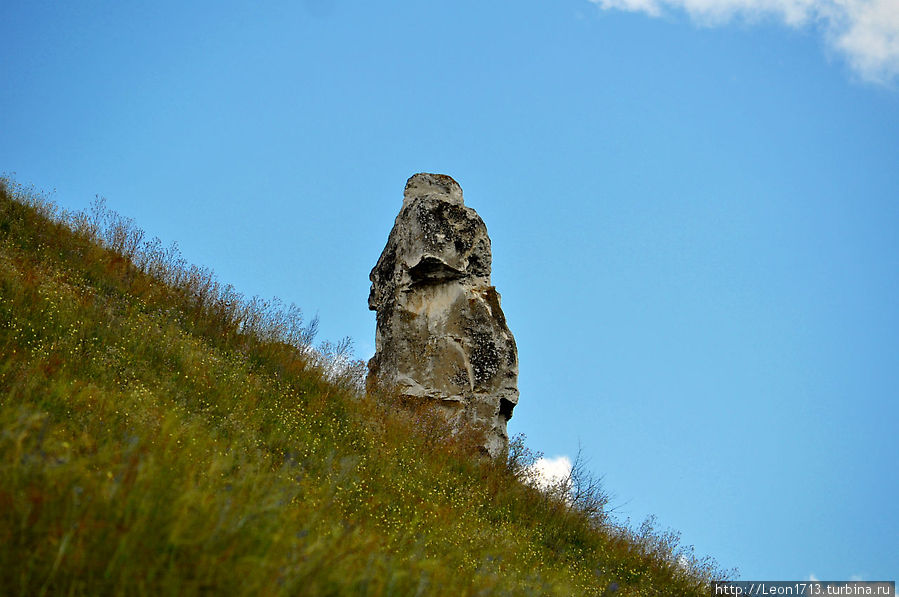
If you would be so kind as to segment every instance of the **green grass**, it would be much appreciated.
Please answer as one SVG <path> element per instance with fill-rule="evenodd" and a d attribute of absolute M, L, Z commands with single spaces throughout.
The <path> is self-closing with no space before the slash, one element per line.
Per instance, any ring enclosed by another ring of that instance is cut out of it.
<path fill-rule="evenodd" d="M 518 440 L 508 462 L 473 457 L 468 437 L 448 439 L 439 419 L 423 408 L 403 408 L 390 395 L 365 395 L 361 388 L 362 364 L 347 359 L 347 343 L 311 349 L 316 321 L 304 322 L 298 308 L 244 297 L 205 270 L 185 264 L 176 250 L 145 239 L 136 225 L 96 204 L 92 213 L 64 213 L 40 195 L 0 180 L 0 595 L 183 595 L 216 594 L 279 595 L 705 595 L 709 578 L 721 576 L 712 563 L 676 548 L 676 536 L 620 527 L 601 509 L 606 501 L 591 482 L 577 499 L 560 497 L 560 491 L 540 491 L 522 482 L 533 458 Z"/>

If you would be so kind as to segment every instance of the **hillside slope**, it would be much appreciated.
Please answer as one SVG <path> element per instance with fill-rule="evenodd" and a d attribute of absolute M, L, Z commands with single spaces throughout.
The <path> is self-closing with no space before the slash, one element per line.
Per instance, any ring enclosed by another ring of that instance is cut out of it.
<path fill-rule="evenodd" d="M 204 270 L 186 265 L 176 251 L 145 240 L 134 224 L 97 206 L 91 214 L 63 214 L 49 202 L 4 180 L 0 186 L 0 595 L 185 595 L 208 594 L 287 595 L 428 595 L 529 594 L 704 595 L 714 566 L 676 555 L 673 537 L 622 531 L 596 510 L 595 492 L 574 500 L 522 484 L 529 458 L 519 442 L 507 463 L 471 457 L 465 438 L 441 442 L 441 423 L 426 411 L 399 408 L 389 396 L 363 396 L 359 388 L 359 364 L 346 361 L 341 346 L 312 350 L 315 322 L 304 323 L 298 310 L 243 297 Z"/>

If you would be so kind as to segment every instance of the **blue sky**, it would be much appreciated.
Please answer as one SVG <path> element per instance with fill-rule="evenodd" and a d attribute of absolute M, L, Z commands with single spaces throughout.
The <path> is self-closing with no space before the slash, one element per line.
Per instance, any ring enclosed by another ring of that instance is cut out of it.
<path fill-rule="evenodd" d="M 613 494 L 620 513 L 638 522 L 650 514 L 745 579 L 895 579 L 899 570 L 899 517 L 896 513 L 899 396 L 899 4 L 896 0 L 582 0 L 448 3 L 272 2 L 261 8 L 233 2 L 71 3 L 7 0 L 0 7 L 0 170 L 47 191 L 65 208 L 84 209 L 98 193 L 114 208 L 249 295 L 276 296 L 321 316 L 323 338 L 353 337 L 361 359 L 374 350 L 374 317 L 367 309 L 368 273 L 384 246 L 408 177 L 419 170 L 451 174 L 488 225 L 494 248 L 494 280 L 519 347 L 521 400 L 509 428 L 550 457 L 583 454 Z"/>

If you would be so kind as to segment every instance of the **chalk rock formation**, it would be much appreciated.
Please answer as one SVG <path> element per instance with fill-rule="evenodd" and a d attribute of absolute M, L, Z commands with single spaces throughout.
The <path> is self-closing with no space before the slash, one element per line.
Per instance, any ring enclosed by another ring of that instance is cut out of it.
<path fill-rule="evenodd" d="M 403 203 L 385 248 L 370 275 L 369 309 L 377 311 L 376 353 L 369 363 L 369 383 L 381 383 L 397 389 L 405 396 L 433 400 L 455 429 L 470 428 L 482 435 L 481 447 L 492 457 L 505 455 L 508 445 L 506 424 L 518 400 L 517 377 L 517 348 L 500 306 L 500 296 L 491 284 L 491 243 L 484 223 L 474 210 L 464 205 L 460 185 L 448 175 L 416 174 L 406 184 Z"/>

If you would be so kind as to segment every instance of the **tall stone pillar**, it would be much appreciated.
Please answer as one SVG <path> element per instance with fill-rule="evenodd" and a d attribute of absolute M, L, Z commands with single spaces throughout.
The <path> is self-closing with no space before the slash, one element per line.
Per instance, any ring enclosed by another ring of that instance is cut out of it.
<path fill-rule="evenodd" d="M 369 382 L 388 385 L 406 396 L 433 400 L 455 429 L 472 428 L 482 437 L 481 446 L 491 457 L 504 456 L 508 447 L 506 425 L 518 400 L 517 377 L 518 369 L 517 348 L 500 306 L 500 296 L 491 283 L 491 244 L 485 224 L 474 210 L 464 205 L 461 187 L 450 176 L 424 173 L 412 176 L 406 184 L 403 203 L 385 247 L 370 275 L 372 283 L 368 308 L 377 311 L 376 353 L 369 363 Z"/>

